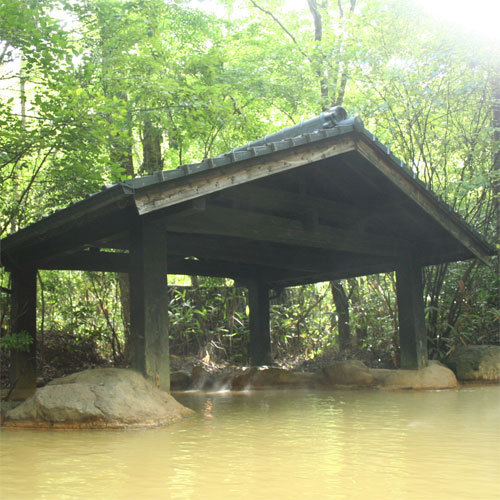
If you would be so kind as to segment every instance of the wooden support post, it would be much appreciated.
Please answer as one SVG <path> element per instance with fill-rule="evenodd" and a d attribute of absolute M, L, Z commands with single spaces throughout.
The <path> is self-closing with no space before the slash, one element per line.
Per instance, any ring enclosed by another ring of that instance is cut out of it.
<path fill-rule="evenodd" d="M 269 290 L 266 284 L 258 280 L 249 283 L 248 290 L 249 295 L 250 325 L 250 356 L 252 365 L 258 366 L 272 363 L 270 328 L 269 297 Z"/>
<path fill-rule="evenodd" d="M 130 269 L 129 273 L 130 283 L 130 307 L 131 321 L 130 344 L 132 360 L 132 367 L 151 379 L 155 385 L 165 391 L 170 391 L 170 377 L 168 331 L 167 253 L 166 232 L 164 227 L 139 219 L 131 232 Z"/>
<path fill-rule="evenodd" d="M 427 336 L 425 321 L 421 267 L 417 264 L 416 260 L 410 257 L 403 260 L 399 263 L 396 273 L 397 281 L 397 294 L 400 342 L 400 367 L 406 369 L 421 369 L 428 365 Z"/>
<path fill-rule="evenodd" d="M 36 390 L 36 270 L 34 266 L 26 265 L 16 267 L 11 270 L 11 329 L 12 333 L 27 332 L 33 340 L 26 351 L 12 351 L 11 358 L 11 383 L 15 385 L 15 393 L 22 397 L 20 391 L 27 396 L 29 392 Z"/>

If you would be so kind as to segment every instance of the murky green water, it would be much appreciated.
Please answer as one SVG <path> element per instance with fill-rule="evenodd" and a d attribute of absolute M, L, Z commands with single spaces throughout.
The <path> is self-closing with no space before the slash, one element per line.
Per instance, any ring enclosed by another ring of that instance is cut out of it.
<path fill-rule="evenodd" d="M 1 500 L 48 499 L 110 499 L 288 499 L 339 499 L 498 500 L 500 496 L 500 387 L 488 386 L 449 391 L 388 393 L 367 391 L 337 392 L 269 392 L 204 394 L 184 394 L 177 399 L 199 412 L 195 417 L 167 428 L 135 431 L 0 431 L 0 496 Z"/>

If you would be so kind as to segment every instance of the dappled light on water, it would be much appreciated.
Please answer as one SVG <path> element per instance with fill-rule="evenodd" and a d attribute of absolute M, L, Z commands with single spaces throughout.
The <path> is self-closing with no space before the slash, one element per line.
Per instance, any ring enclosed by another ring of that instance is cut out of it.
<path fill-rule="evenodd" d="M 271 391 L 209 394 L 194 393 L 177 396 L 181 402 L 197 411 L 197 415 L 181 423 L 161 429 L 125 431 L 1 431 L 1 470 L 0 499 L 149 499 L 370 499 L 496 499 L 500 497 L 500 395 L 498 386 L 488 386 L 446 391 L 385 393 L 372 391 L 310 392 Z"/>

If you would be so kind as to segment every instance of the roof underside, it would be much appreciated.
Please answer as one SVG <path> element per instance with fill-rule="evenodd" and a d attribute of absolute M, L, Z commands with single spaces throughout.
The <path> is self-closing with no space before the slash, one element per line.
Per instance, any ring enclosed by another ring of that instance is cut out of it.
<path fill-rule="evenodd" d="M 7 267 L 29 264 L 41 269 L 75 269 L 128 271 L 131 232 L 138 218 L 152 221 L 167 233 L 167 266 L 171 274 L 192 274 L 230 277 L 242 282 L 258 277 L 276 287 L 392 271 L 403 256 L 413 255 L 421 265 L 426 265 L 478 257 L 484 260 L 495 251 L 408 171 L 392 154 L 364 129 L 359 119 L 349 119 L 330 129 L 255 147 L 241 148 L 219 158 L 113 186 L 38 222 L 2 241 L 2 263 Z"/>

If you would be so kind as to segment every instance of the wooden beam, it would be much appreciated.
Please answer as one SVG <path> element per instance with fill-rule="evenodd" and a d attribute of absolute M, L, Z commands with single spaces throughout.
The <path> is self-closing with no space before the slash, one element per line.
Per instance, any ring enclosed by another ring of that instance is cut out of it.
<path fill-rule="evenodd" d="M 335 270 L 318 273 L 301 274 L 283 273 L 281 276 L 277 274 L 269 274 L 267 283 L 272 288 L 279 288 L 303 285 L 327 281 L 337 280 L 369 275 L 374 274 L 379 274 L 388 273 L 394 271 L 396 265 L 389 261 L 376 263 L 372 262 L 340 265 L 335 265 Z"/>
<path fill-rule="evenodd" d="M 202 258 L 215 259 L 231 263 L 240 263 L 256 266 L 264 266 L 272 268 L 301 270 L 308 272 L 320 272 L 331 267 L 336 257 L 329 252 L 316 249 L 262 242 L 248 239 L 206 235 L 168 232 L 167 236 L 169 243 L 169 251 L 176 255 L 191 256 Z"/>
<path fill-rule="evenodd" d="M 105 272 L 117 272 L 128 273 L 130 268 L 130 255 L 126 253 L 98 252 L 93 251 L 81 251 L 52 260 L 47 260 L 40 263 L 40 269 L 49 270 L 75 270 Z M 193 275 L 239 279 L 252 276 L 255 272 L 255 266 L 249 264 L 226 262 L 220 259 L 191 259 L 187 257 L 170 256 L 169 261 L 168 274 Z M 278 269 L 267 266 L 260 266 L 261 272 L 276 272 Z M 167 258 L 167 254 L 163 257 Z"/>
<path fill-rule="evenodd" d="M 17 250 L 14 254 L 7 253 L 5 265 L 9 267 L 16 264 L 17 261 L 30 260 L 36 262 L 51 259 L 68 254 L 81 250 L 86 246 L 91 246 L 94 241 L 108 237 L 113 234 L 118 234 L 129 230 L 130 221 L 137 215 L 129 209 L 117 212 L 113 212 L 108 214 L 102 214 L 96 218 L 89 220 L 86 226 L 82 227 L 74 227 L 51 238 L 40 242 L 35 241 L 30 242 L 30 245 Z"/>
<path fill-rule="evenodd" d="M 217 277 L 230 278 L 237 280 L 243 280 L 255 275 L 256 270 L 256 266 L 246 264 L 232 263 L 225 262 L 221 260 L 208 259 L 192 260 L 184 258 L 178 259 L 174 258 L 169 259 L 172 263 L 169 267 L 169 274 L 193 275 Z M 276 271 L 276 269 L 260 266 L 259 271 L 265 273 Z"/>
<path fill-rule="evenodd" d="M 269 210 L 277 213 L 292 214 L 299 218 L 303 216 L 304 212 L 308 210 L 314 210 L 321 219 L 335 222 L 352 223 L 352 221 L 366 218 L 368 214 L 363 210 L 352 204 L 351 205 L 310 195 L 295 193 L 260 186 L 252 185 L 240 187 L 223 191 L 217 194 L 215 199 L 230 202 L 236 204 L 233 206 L 256 208 L 262 210 Z"/>
<path fill-rule="evenodd" d="M 369 161 L 356 155 L 359 158 L 353 158 L 349 164 L 345 164 L 345 159 L 339 159 L 340 163 L 357 175 L 360 183 L 364 183 L 373 196 L 383 200 L 384 209 L 377 208 L 376 216 L 385 223 L 400 226 L 408 237 L 414 242 L 415 248 L 421 248 L 421 255 L 429 255 L 433 252 L 437 255 L 442 254 L 443 246 L 455 240 L 444 241 L 443 237 L 442 228 L 437 222 L 426 214 L 422 214 L 421 210 L 416 210 L 412 200 L 399 190 L 395 190 L 392 182 L 384 177 L 378 169 L 374 169 Z"/>
<path fill-rule="evenodd" d="M 346 172 L 350 177 L 350 169 L 344 167 L 340 161 L 344 156 L 348 156 L 352 153 L 350 152 L 345 155 L 334 158 L 328 159 L 314 165 L 308 165 L 305 172 L 297 170 L 292 173 L 297 179 L 297 182 L 301 185 L 308 184 L 313 192 L 320 195 L 321 199 L 333 199 L 337 203 L 351 206 L 354 210 L 354 214 L 358 213 L 357 208 L 357 198 L 358 190 L 356 185 L 353 186 L 350 182 L 346 182 Z M 363 211 L 358 214 L 363 217 Z"/>
<path fill-rule="evenodd" d="M 326 254 L 319 250 L 304 249 L 299 247 L 279 247 L 272 250 L 261 248 L 262 258 L 258 262 L 247 255 L 237 255 L 240 247 L 232 248 L 229 244 L 228 253 L 217 251 L 217 246 L 210 254 L 213 258 L 207 258 L 207 252 L 202 253 L 205 257 L 191 260 L 186 252 L 183 256 L 169 255 L 168 274 L 191 275 L 230 278 L 243 282 L 250 280 L 254 276 L 257 269 L 264 274 L 269 285 L 275 287 L 292 286 L 377 273 L 389 272 L 395 269 L 395 261 L 388 258 L 357 255 L 344 255 Z M 111 272 L 129 272 L 130 259 L 127 253 L 83 251 L 40 263 L 40 269 L 63 270 L 77 270 Z M 197 245 L 206 249 L 206 242 L 195 236 L 189 236 L 196 241 Z M 289 260 L 294 253 L 297 258 L 296 267 Z M 167 233 L 167 241 L 170 242 L 174 233 Z M 310 263 L 309 269 L 307 265 L 306 258 Z M 246 242 L 247 246 L 253 242 Z"/>
<path fill-rule="evenodd" d="M 83 250 L 69 254 L 50 259 L 46 259 L 38 263 L 39 269 L 46 270 L 72 270 L 91 271 L 114 272 L 128 272 L 129 268 L 129 254 L 125 253 L 103 252 L 91 250 Z"/>
<path fill-rule="evenodd" d="M 105 237 L 93 240 L 87 247 L 89 249 L 95 249 L 99 250 L 102 249 L 109 250 L 128 251 L 130 247 L 129 229 L 128 228 L 124 230 Z"/>
<path fill-rule="evenodd" d="M 282 217 L 256 213 L 248 211 L 215 207 L 210 207 L 204 214 L 197 217 L 172 216 L 166 220 L 166 227 L 170 231 L 244 238 L 255 240 L 331 250 L 361 253 L 373 255 L 395 256 L 408 252 L 408 246 L 403 241 L 390 237 L 352 230 L 336 228 L 320 224 L 316 233 L 304 230 L 301 222 Z"/>
<path fill-rule="evenodd" d="M 32 341 L 25 351 L 13 350 L 11 356 L 11 383 L 15 385 L 16 390 L 35 390 L 36 386 L 36 269 L 31 263 L 24 263 L 23 265 L 17 266 L 11 270 L 11 332 L 14 334 L 22 332 L 28 333 Z"/>
<path fill-rule="evenodd" d="M 170 389 L 169 345 L 168 336 L 168 299 L 167 278 L 167 247 L 166 234 L 162 227 L 138 219 L 132 221 L 131 238 L 130 268 L 131 332 L 132 367 L 141 372 L 152 380 L 155 385 L 166 391 Z"/>
<path fill-rule="evenodd" d="M 406 171 L 392 162 L 389 156 L 371 145 L 369 139 L 360 135 L 361 139 L 357 141 L 356 148 L 362 156 L 366 159 L 391 182 L 396 186 L 419 207 L 443 228 L 456 239 L 459 244 L 466 247 L 472 254 L 487 264 L 489 264 L 489 257 L 491 249 L 478 240 L 456 220 L 456 215 L 446 212 L 434 198 L 421 186 L 408 176 Z"/>
<path fill-rule="evenodd" d="M 396 272 L 396 285 L 398 309 L 400 344 L 400 363 L 402 369 L 421 369 L 428 365 L 427 336 L 426 331 L 421 268 L 413 257 L 409 256 L 399 262 Z"/>
<path fill-rule="evenodd" d="M 135 201 L 138 212 L 142 215 L 148 213 L 192 199 L 207 195 L 224 189 L 299 167 L 308 164 L 345 153 L 354 149 L 354 140 L 352 134 L 342 134 L 325 140 L 290 148 L 286 150 L 214 168 L 209 168 L 196 173 L 136 191 L 135 196 Z"/>
<path fill-rule="evenodd" d="M 250 356 L 252 365 L 257 366 L 271 364 L 272 360 L 270 326 L 269 288 L 261 281 L 253 279 L 248 288 L 249 315 L 250 331 Z"/>
<path fill-rule="evenodd" d="M 83 227 L 91 220 L 99 219 L 105 213 L 119 209 L 123 209 L 132 203 L 132 196 L 133 190 L 121 184 L 119 184 L 88 197 L 61 210 L 54 213 L 35 224 L 33 224 L 2 240 L 2 252 L 8 253 L 12 250 L 17 253 L 24 245 L 40 244 L 47 239 L 51 239 L 69 230 L 73 230 L 77 227 Z"/>

